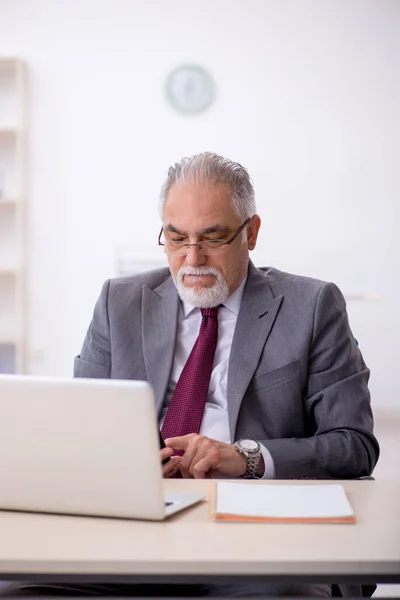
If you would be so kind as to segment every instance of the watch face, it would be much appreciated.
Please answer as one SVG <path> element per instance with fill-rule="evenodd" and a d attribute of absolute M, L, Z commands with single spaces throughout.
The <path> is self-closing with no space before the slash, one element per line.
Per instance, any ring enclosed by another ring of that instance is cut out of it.
<path fill-rule="evenodd" d="M 195 65 L 182 65 L 170 73 L 166 83 L 166 94 L 169 101 L 175 110 L 187 114 L 193 114 L 201 112 L 210 106 L 214 98 L 214 85 L 212 80 L 206 71 L 199 66 Z"/>
<path fill-rule="evenodd" d="M 240 440 L 240 445 L 242 449 L 248 452 L 257 452 L 259 448 L 259 443 L 253 440 Z"/>

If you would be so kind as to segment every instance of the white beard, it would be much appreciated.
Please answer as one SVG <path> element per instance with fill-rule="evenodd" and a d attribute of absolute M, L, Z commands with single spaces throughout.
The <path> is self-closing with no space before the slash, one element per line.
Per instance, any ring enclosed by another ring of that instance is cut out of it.
<path fill-rule="evenodd" d="M 175 282 L 180 299 L 199 308 L 210 308 L 218 306 L 224 302 L 229 297 L 229 289 L 227 284 L 221 273 L 218 269 L 210 267 L 200 267 L 196 268 L 188 266 L 179 268 Z M 185 286 L 183 281 L 185 275 L 213 275 L 217 278 L 215 284 L 211 287 L 201 289 L 197 291 L 195 289 Z"/>

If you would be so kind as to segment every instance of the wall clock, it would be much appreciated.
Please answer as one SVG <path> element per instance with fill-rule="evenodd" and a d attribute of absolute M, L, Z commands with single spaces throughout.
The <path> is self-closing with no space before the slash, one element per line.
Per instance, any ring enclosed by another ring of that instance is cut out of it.
<path fill-rule="evenodd" d="M 179 112 L 187 115 L 200 113 L 206 110 L 212 103 L 215 97 L 215 87 L 212 79 L 208 73 L 200 66 L 192 64 L 186 64 L 178 67 L 171 72 L 168 77 L 166 83 L 166 95 L 169 102 L 172 107 Z"/>

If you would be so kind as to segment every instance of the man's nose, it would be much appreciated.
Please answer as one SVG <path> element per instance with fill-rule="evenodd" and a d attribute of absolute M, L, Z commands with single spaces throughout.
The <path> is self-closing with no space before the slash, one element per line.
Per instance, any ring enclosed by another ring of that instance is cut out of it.
<path fill-rule="evenodd" d="M 201 251 L 198 244 L 194 244 L 189 246 L 187 250 L 186 261 L 184 262 L 190 266 L 197 266 L 204 265 L 207 260 L 207 258 Z"/>

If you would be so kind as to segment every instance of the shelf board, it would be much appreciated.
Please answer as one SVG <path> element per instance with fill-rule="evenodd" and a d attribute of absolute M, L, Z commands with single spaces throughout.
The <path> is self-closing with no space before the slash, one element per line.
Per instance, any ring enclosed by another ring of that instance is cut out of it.
<path fill-rule="evenodd" d="M 10 67 L 14 67 L 21 64 L 21 59 L 13 57 L 3 57 L 5 58 L 0 58 L 0 66 L 3 67 L 5 66 Z"/>
<path fill-rule="evenodd" d="M 19 345 L 22 341 L 22 336 L 20 335 L 15 331 L 4 330 L 0 330 L 0 346 L 11 345 L 15 346 Z"/>
<path fill-rule="evenodd" d="M 21 198 L 4 197 L 0 197 L 0 207 L 3 206 L 12 206 L 21 205 L 23 202 Z"/>
<path fill-rule="evenodd" d="M 21 128 L 13 127 L 0 127 L 0 135 L 4 135 L 6 136 L 15 135 L 21 132 Z"/>
<path fill-rule="evenodd" d="M 11 332 L 4 331 L 4 332 L 0 331 L 0 344 L 1 346 L 8 345 L 12 345 L 17 346 L 22 341 L 20 336 Z"/>
<path fill-rule="evenodd" d="M 6 267 L 0 267 L 0 276 L 16 275 L 20 273 L 21 269 L 20 268 Z"/>

